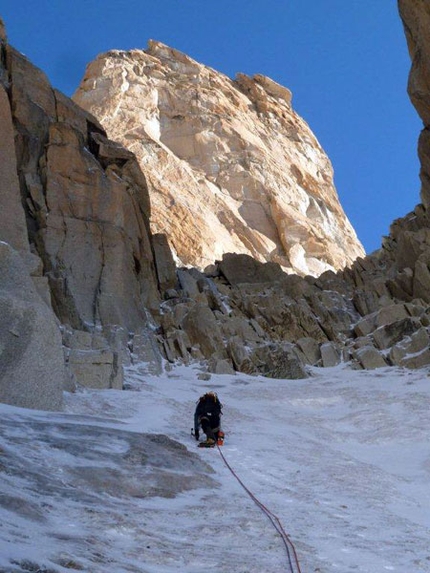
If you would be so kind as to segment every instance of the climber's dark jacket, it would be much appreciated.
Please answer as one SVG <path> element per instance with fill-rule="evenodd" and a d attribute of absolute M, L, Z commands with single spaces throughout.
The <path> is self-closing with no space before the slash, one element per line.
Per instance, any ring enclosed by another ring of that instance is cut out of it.
<path fill-rule="evenodd" d="M 222 410 L 222 405 L 215 393 L 209 392 L 201 397 L 198 402 L 195 410 L 194 419 L 194 434 L 197 441 L 199 438 L 199 431 L 201 427 L 207 438 L 209 438 L 216 440 L 220 429 Z"/>

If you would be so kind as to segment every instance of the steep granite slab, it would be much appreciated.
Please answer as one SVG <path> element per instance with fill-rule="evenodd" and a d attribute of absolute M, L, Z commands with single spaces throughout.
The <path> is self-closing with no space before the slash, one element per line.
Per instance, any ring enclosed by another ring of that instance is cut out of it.
<path fill-rule="evenodd" d="M 63 397 L 63 385 L 65 381 L 65 369 L 60 331 L 54 313 L 39 296 L 23 261 L 16 251 L 4 242 L 0 243 L 0 402 L 22 407 L 49 410 L 61 409 Z"/>

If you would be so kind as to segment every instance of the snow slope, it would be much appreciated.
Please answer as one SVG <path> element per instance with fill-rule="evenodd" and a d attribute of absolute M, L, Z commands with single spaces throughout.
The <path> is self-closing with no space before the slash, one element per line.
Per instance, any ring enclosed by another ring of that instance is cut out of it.
<path fill-rule="evenodd" d="M 127 376 L 128 391 L 83 391 L 67 395 L 65 413 L 33 412 L 1 405 L 0 462 L 0 573 L 21 571 L 111 573 L 277 573 L 289 570 L 285 550 L 279 535 L 228 470 L 216 449 L 198 449 L 190 433 L 196 399 L 206 390 L 215 390 L 224 404 L 223 426 L 227 436 L 223 451 L 229 463 L 258 499 L 280 518 L 295 545 L 303 573 L 383 573 L 389 571 L 405 573 L 430 572 L 430 380 L 428 371 L 406 371 L 390 368 L 373 371 L 352 371 L 343 365 L 333 369 L 313 369 L 309 380 L 274 380 L 243 375 L 202 378 L 198 368 L 177 367 L 159 377 L 149 376 L 140 368 L 130 369 Z"/>

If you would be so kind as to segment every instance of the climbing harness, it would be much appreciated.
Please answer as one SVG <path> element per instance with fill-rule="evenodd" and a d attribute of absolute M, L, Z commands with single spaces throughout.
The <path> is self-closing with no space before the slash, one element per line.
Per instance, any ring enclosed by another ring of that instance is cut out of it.
<path fill-rule="evenodd" d="M 254 502 L 266 515 L 274 527 L 281 537 L 285 547 L 287 555 L 289 568 L 290 573 L 301 573 L 300 567 L 296 550 L 288 535 L 285 531 L 279 518 L 274 514 L 261 502 L 255 496 L 237 475 L 226 459 L 218 444 L 216 446 L 225 465 Z"/>

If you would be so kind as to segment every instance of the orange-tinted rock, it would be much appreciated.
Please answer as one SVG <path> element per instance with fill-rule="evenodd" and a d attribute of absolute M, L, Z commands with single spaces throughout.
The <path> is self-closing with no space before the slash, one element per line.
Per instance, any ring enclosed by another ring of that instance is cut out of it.
<path fill-rule="evenodd" d="M 325 270 L 342 268 L 364 252 L 338 201 L 330 162 L 310 129 L 291 107 L 291 94 L 288 89 L 261 75 L 250 78 L 240 73 L 235 81 L 160 43 L 151 41 L 147 50 L 115 51 L 102 55 L 89 65 L 74 100 L 97 117 L 112 138 L 135 152 L 147 180 L 151 199 L 153 231 L 166 233 L 177 257 L 184 264 L 203 268 L 229 252 L 247 254 L 262 262 L 276 262 L 289 272 L 318 275 Z"/>

